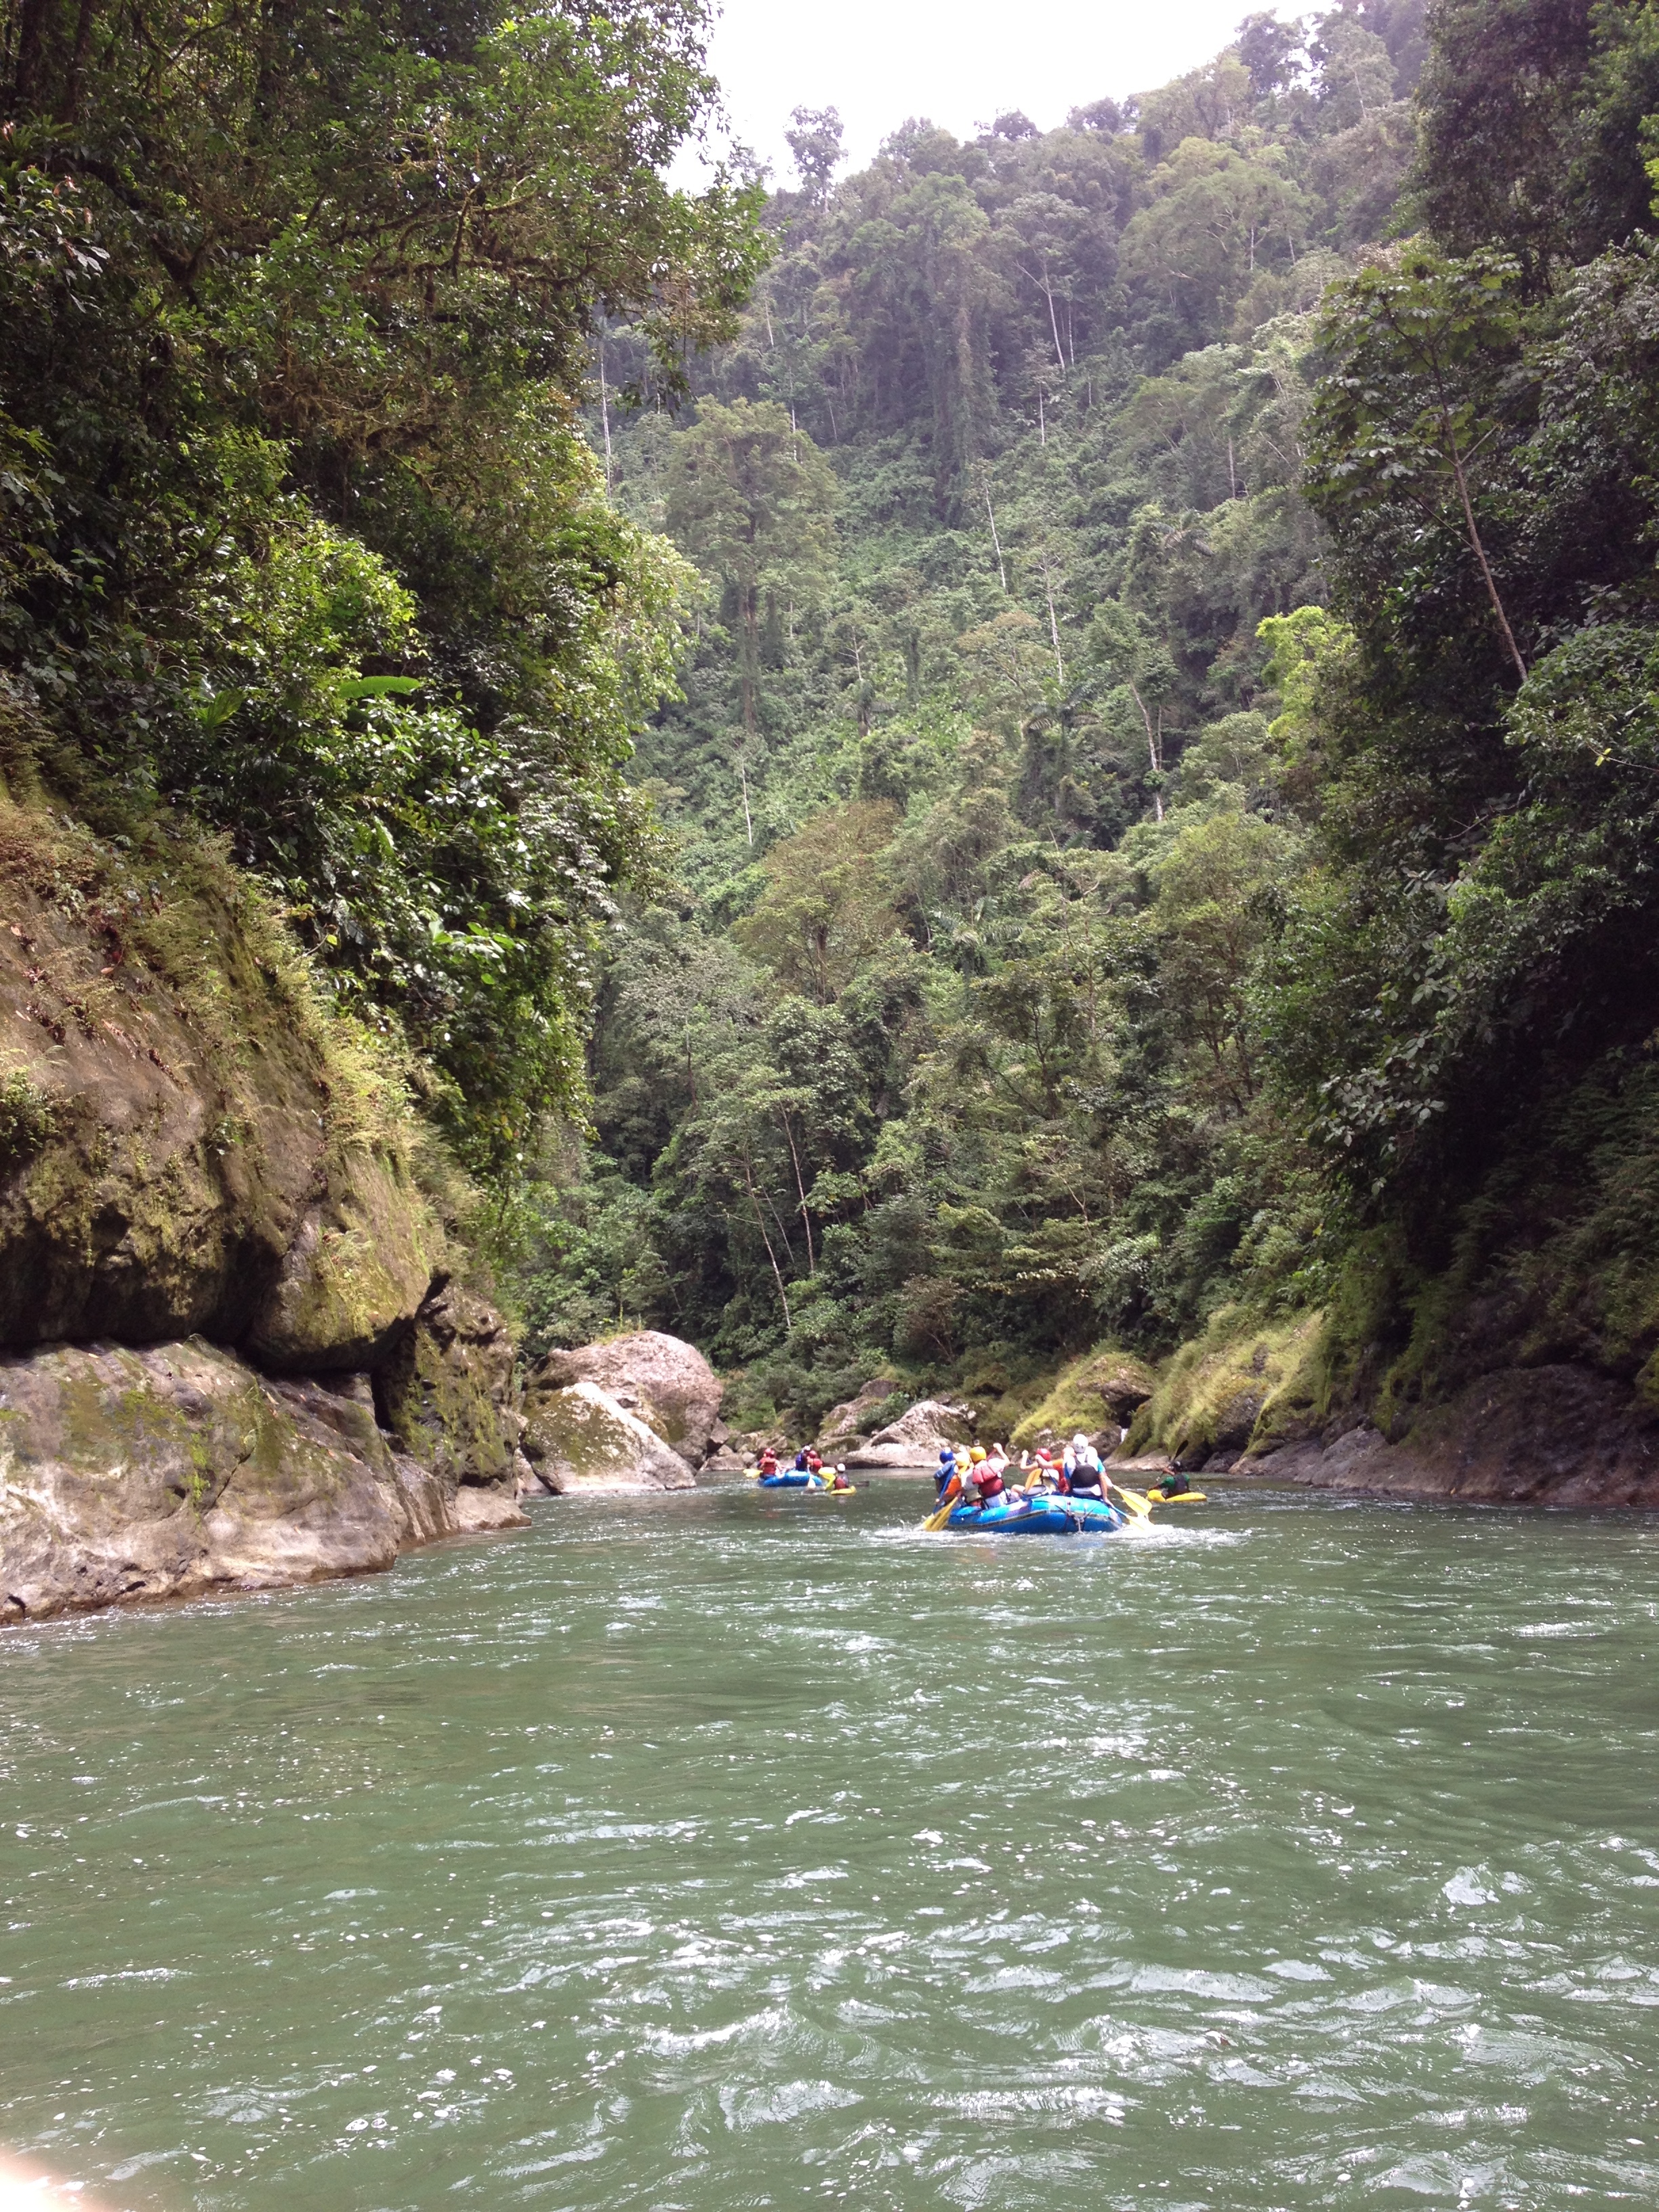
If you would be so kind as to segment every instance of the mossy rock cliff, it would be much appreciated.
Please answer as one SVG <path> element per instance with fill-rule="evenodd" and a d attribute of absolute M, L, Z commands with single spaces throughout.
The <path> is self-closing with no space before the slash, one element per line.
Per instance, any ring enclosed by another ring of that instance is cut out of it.
<path fill-rule="evenodd" d="M 416 1170 L 422 1140 L 394 1068 L 372 1039 L 331 1007 L 269 906 L 209 839 L 163 820 L 151 820 L 119 852 L 59 812 L 0 796 L 0 1345 L 107 1339 L 139 1345 L 199 1333 L 283 1369 L 357 1368 L 375 1358 L 413 1318 L 445 1256 L 445 1236 Z"/>

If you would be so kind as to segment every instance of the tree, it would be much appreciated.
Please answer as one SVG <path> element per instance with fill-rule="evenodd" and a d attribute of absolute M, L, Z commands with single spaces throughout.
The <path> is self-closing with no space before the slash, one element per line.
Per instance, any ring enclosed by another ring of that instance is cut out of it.
<path fill-rule="evenodd" d="M 757 732 L 762 605 L 768 588 L 789 591 L 806 604 L 823 590 L 834 544 L 835 478 L 820 451 L 777 403 L 738 400 L 728 404 L 708 399 L 701 404 L 696 422 L 677 443 L 671 468 L 666 513 L 669 528 L 684 548 L 735 593 L 740 637 L 740 718 L 745 739 Z"/>
<path fill-rule="evenodd" d="M 829 196 L 834 171 L 844 161 L 842 122 L 836 109 L 832 106 L 818 111 L 799 106 L 793 110 L 793 127 L 784 134 L 809 199 L 821 204 Z"/>
<path fill-rule="evenodd" d="M 1494 248 L 1517 259 L 1529 289 L 1546 289 L 1559 268 L 1654 226 L 1644 165 L 1645 118 L 1659 111 L 1659 27 L 1650 8 L 1618 0 L 1447 0 L 1431 18 L 1430 49 L 1419 92 L 1420 137 L 1413 183 L 1416 202 L 1436 238 L 1456 255 Z"/>
<path fill-rule="evenodd" d="M 1121 276 L 1168 314 L 1167 358 L 1201 342 L 1244 290 L 1256 269 L 1293 258 L 1308 230 L 1309 207 L 1304 193 L 1279 165 L 1196 137 L 1182 139 L 1151 179 L 1152 200 L 1129 222 L 1121 245 Z"/>
<path fill-rule="evenodd" d="M 317 0 L 204 12 L 180 0 L 122 12 L 88 0 L 14 0 L 4 19 L 10 110 L 0 149 L 0 499 L 27 512 L 27 558 L 0 559 L 0 683 L 88 809 L 186 805 L 270 884 L 343 997 L 429 1056 L 423 1079 L 472 1164 L 508 1176 L 540 1114 L 581 1108 L 581 1048 L 597 939 L 619 884 L 649 866 L 649 827 L 622 773 L 635 732 L 671 683 L 684 576 L 613 511 L 574 422 L 595 313 L 635 314 L 659 383 L 683 381 L 686 350 L 726 332 L 761 256 L 755 190 L 723 175 L 695 197 L 672 188 L 662 170 L 710 112 L 702 0 L 631 0 L 593 12 L 550 0 L 526 14 L 471 0 L 443 15 L 374 0 L 343 11 Z"/>
<path fill-rule="evenodd" d="M 870 958 L 897 938 L 897 922 L 870 858 L 885 842 L 894 824 L 895 809 L 881 802 L 861 800 L 821 816 L 772 848 L 763 864 L 767 888 L 757 909 L 733 927 L 732 936 L 743 949 L 768 967 L 782 989 L 805 996 L 820 1006 L 830 1006 Z"/>
<path fill-rule="evenodd" d="M 1293 61 L 1304 42 L 1300 26 L 1282 24 L 1273 11 L 1263 11 L 1247 16 L 1239 25 L 1237 38 L 1237 56 L 1249 74 L 1251 88 L 1258 99 L 1264 99 L 1287 86 L 1294 75 Z"/>
<path fill-rule="evenodd" d="M 1482 481 L 1496 479 L 1500 500 L 1506 459 L 1502 380 L 1519 346 L 1514 264 L 1488 255 L 1455 262 L 1416 251 L 1402 254 L 1394 264 L 1364 270 L 1334 295 L 1322 329 L 1328 363 L 1310 422 L 1310 489 L 1316 507 L 1333 520 L 1389 508 L 1402 518 L 1389 539 L 1390 552 L 1400 547 L 1401 529 L 1443 544 L 1449 526 L 1462 539 L 1516 680 L 1526 681 L 1527 667 L 1500 587 L 1478 504 Z"/>

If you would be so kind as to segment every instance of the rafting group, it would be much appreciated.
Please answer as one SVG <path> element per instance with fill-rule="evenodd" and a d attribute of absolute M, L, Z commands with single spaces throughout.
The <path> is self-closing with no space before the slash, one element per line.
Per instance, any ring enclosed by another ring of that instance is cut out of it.
<path fill-rule="evenodd" d="M 807 1447 L 798 1451 L 790 1465 L 784 1467 L 774 1449 L 768 1447 L 763 1453 L 756 1467 L 750 1471 L 750 1476 L 763 1488 L 785 1488 L 847 1495 L 855 1487 L 848 1479 L 844 1464 L 828 1466 L 814 1449 Z"/>
<path fill-rule="evenodd" d="M 1030 1534 L 1111 1534 L 1127 1526 L 1131 1518 L 1146 1518 L 1157 1503 L 1205 1503 L 1172 1462 L 1158 1470 L 1153 1485 L 1145 1492 L 1125 1489 L 1111 1479 L 1100 1454 L 1084 1433 L 1077 1433 L 1057 1461 L 1047 1449 L 1022 1454 L 1017 1471 L 1004 1447 L 941 1445 L 935 1475 L 937 1509 L 923 1525 L 927 1530 L 970 1529 Z"/>
<path fill-rule="evenodd" d="M 1030 1534 L 1111 1534 L 1148 1515 L 1156 1504 L 1206 1503 L 1171 1462 L 1164 1464 L 1144 1492 L 1125 1488 L 1112 1479 L 1097 1449 L 1079 1431 L 1057 1458 L 1045 1449 L 1022 1454 L 1017 1468 L 1005 1447 L 941 1443 L 935 1474 L 936 1509 L 923 1524 L 925 1528 Z M 789 1459 L 769 1446 L 746 1473 L 760 1488 L 846 1496 L 854 1492 L 843 1464 L 828 1465 L 812 1447 L 803 1447 Z"/>

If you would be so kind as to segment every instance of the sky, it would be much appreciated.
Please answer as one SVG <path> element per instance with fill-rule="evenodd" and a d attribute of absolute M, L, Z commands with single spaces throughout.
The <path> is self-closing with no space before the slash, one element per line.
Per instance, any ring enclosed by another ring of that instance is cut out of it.
<path fill-rule="evenodd" d="M 924 117 L 963 137 L 1010 109 L 1022 109 L 1041 129 L 1057 126 L 1073 106 L 1152 88 L 1217 53 L 1259 0 L 1048 0 L 1036 10 L 1003 0 L 726 0 L 710 48 L 710 64 L 723 88 L 733 137 L 772 163 L 775 182 L 793 186 L 795 174 L 782 137 L 794 106 L 836 107 L 842 116 L 852 167 L 866 163 L 883 139 L 909 116 Z"/>

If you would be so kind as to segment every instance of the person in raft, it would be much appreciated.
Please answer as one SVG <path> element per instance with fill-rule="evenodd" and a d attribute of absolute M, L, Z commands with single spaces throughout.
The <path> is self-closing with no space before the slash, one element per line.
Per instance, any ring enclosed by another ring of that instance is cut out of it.
<path fill-rule="evenodd" d="M 958 1463 L 955 1449 L 950 1443 L 944 1443 L 939 1448 L 939 1462 L 935 1471 L 936 1498 L 942 1503 L 947 1491 L 958 1474 Z"/>
<path fill-rule="evenodd" d="M 1099 1455 L 1083 1432 L 1076 1433 L 1066 1454 L 1063 1464 L 1061 1488 L 1067 1495 L 1104 1500 L 1104 1473 Z"/>
<path fill-rule="evenodd" d="M 779 1465 L 777 1456 L 773 1449 L 769 1445 L 763 1450 L 758 1464 L 758 1473 L 762 1477 L 775 1475 L 778 1472 Z"/>
<path fill-rule="evenodd" d="M 1007 1504 L 1001 1467 L 990 1460 L 983 1448 L 976 1445 L 971 1448 L 969 1455 L 969 1475 L 975 1487 L 977 1503 L 982 1507 L 990 1507 L 1000 1502 Z"/>

